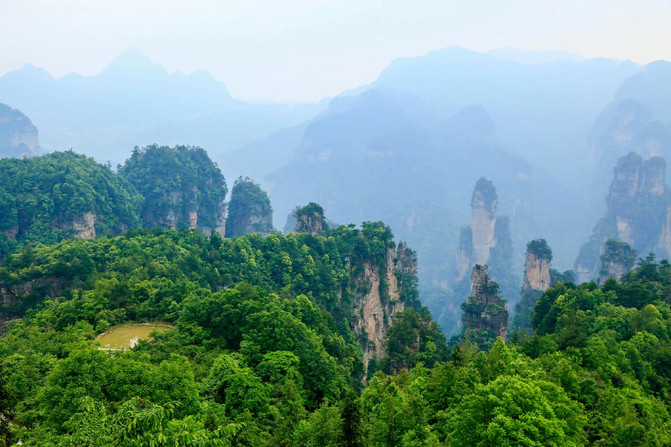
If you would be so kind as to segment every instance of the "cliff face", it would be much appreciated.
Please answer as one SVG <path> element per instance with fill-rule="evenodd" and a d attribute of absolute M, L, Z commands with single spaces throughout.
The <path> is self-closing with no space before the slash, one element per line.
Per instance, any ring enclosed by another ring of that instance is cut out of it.
<path fill-rule="evenodd" d="M 671 258 L 671 204 L 666 206 L 667 207 L 663 226 L 657 243 L 655 248 L 655 252 L 660 254 L 663 258 L 667 259 Z"/>
<path fill-rule="evenodd" d="M 536 303 L 542 294 L 550 287 L 552 282 L 550 270 L 551 268 L 552 252 L 545 239 L 531 240 L 527 245 L 526 259 L 525 266 L 525 274 L 519 303 L 515 306 L 515 314 L 511 326 L 511 331 L 520 331 L 531 332 L 531 317 Z"/>
<path fill-rule="evenodd" d="M 472 212 L 471 219 L 472 241 L 474 263 L 483 265 L 489 262 L 492 248 L 496 245 L 496 240 L 494 236 L 496 224 L 496 214 L 497 198 L 492 184 L 484 179 L 480 179 L 476 185 L 472 198 L 471 206 Z"/>
<path fill-rule="evenodd" d="M 525 277 L 523 285 L 523 290 L 539 290 L 544 291 L 548 289 L 550 285 L 550 261 L 531 254 L 527 254 L 525 265 Z"/>
<path fill-rule="evenodd" d="M 550 272 L 552 256 L 551 252 L 544 239 L 533 241 L 528 244 L 525 265 L 525 273 L 522 292 L 529 290 L 539 290 L 543 292 L 549 288 L 551 284 Z M 542 252 L 536 249 L 533 244 L 536 242 L 542 244 L 546 251 Z"/>
<path fill-rule="evenodd" d="M 96 233 L 95 224 L 97 219 L 96 214 L 89 212 L 85 212 L 82 216 L 71 221 L 60 225 L 59 229 L 63 230 L 71 234 L 71 236 L 75 238 L 85 239 L 96 238 Z"/>
<path fill-rule="evenodd" d="M 0 104 L 0 157 L 16 157 L 36 155 L 39 150 L 39 140 L 37 128 L 32 123 L 30 119 L 21 112 L 11 108 L 4 104 Z"/>
<path fill-rule="evenodd" d="M 194 185 L 184 190 L 176 190 L 166 191 L 161 200 L 163 206 L 157 209 L 145 206 L 142 215 L 143 224 L 147 228 L 180 229 L 199 230 L 209 235 L 214 230 L 223 237 L 225 233 L 225 203 L 220 203 L 209 211 L 201 211 L 198 188 Z M 206 219 L 201 218 L 203 213 L 207 214 Z"/>
<path fill-rule="evenodd" d="M 221 203 L 218 208 L 216 215 L 217 216 L 213 226 L 204 225 L 202 224 L 197 227 L 205 234 L 209 234 L 213 231 L 217 233 L 223 237 L 226 235 L 226 203 Z"/>
<path fill-rule="evenodd" d="M 640 253 L 654 252 L 661 257 L 667 258 L 671 252 L 671 196 L 665 184 L 665 161 L 660 157 L 653 157 L 645 161 L 638 155 L 632 152 L 618 160 L 607 198 L 607 212 L 596 225 L 588 242 L 582 248 L 575 264 L 579 284 L 596 278 L 601 256 L 604 252 L 606 241 L 612 238 L 626 243 Z M 614 275 L 618 269 L 612 265 Z"/>
<path fill-rule="evenodd" d="M 297 220 L 296 229 L 297 232 L 308 232 L 315 236 L 323 231 L 323 216 L 316 212 L 309 214 L 304 214 L 297 216 Z"/>
<path fill-rule="evenodd" d="M 387 248 L 384 265 L 379 265 L 372 261 L 365 261 L 362 266 L 351 265 L 351 269 L 353 273 L 352 282 L 354 289 L 354 305 L 359 318 L 354 325 L 354 331 L 357 338 L 362 345 L 364 353 L 364 365 L 367 370 L 370 360 L 383 358 L 386 353 L 386 336 L 394 315 L 404 310 L 406 306 L 404 296 L 416 293 L 417 258 L 414 252 L 408 248 L 402 241 L 397 248 Z"/>
<path fill-rule="evenodd" d="M 486 265 L 490 260 L 492 249 L 498 244 L 495 236 L 497 220 L 496 212 L 497 200 L 496 190 L 492 182 L 484 178 L 480 178 L 475 185 L 471 203 L 471 226 L 463 229 L 460 236 L 459 247 L 457 254 L 457 269 L 456 282 L 463 280 L 470 269 L 476 264 Z"/>
<path fill-rule="evenodd" d="M 464 332 L 463 337 L 468 338 L 482 346 L 494 341 L 499 336 L 505 341 L 508 328 L 508 312 L 506 308 L 506 301 L 500 297 L 497 284 L 492 281 L 489 276 L 487 266 L 476 264 L 473 269 L 471 277 L 471 295 L 462 306 L 464 312 L 463 317 Z"/>
<path fill-rule="evenodd" d="M 0 287 L 0 320 L 5 320 L 16 315 L 22 315 L 24 311 L 34 306 L 39 302 L 43 300 L 45 296 L 56 297 L 60 296 L 63 291 L 70 284 L 61 278 L 41 277 L 23 283 L 13 284 L 6 284 Z"/>
<path fill-rule="evenodd" d="M 272 214 L 257 213 L 251 210 L 250 212 L 240 215 L 233 216 L 229 214 L 226 224 L 226 235 L 230 237 L 248 234 L 257 233 L 264 235 L 268 235 L 272 230 Z"/>

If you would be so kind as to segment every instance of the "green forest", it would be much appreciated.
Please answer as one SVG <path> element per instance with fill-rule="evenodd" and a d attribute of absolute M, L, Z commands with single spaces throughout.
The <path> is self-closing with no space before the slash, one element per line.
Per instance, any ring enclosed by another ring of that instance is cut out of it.
<path fill-rule="evenodd" d="M 207 156 L 202 150 L 185 147 L 171 149 L 152 146 L 136 152 L 119 173 L 71 152 L 0 163 L 3 247 L 0 271 L 0 445 L 47 446 L 641 446 L 671 446 L 671 264 L 649 255 L 620 280 L 574 284 L 571 275 L 554 273 L 551 289 L 534 297 L 525 312 L 531 325 L 502 338 L 472 339 L 465 320 L 464 335 L 447 339 L 419 298 L 414 251 L 395 240 L 390 228 L 382 222 L 321 226 L 319 233 L 262 231 L 227 238 L 214 231 L 157 228 L 145 218 L 153 206 L 189 206 L 217 214 L 227 185 L 217 168 L 207 167 L 203 190 L 189 186 L 202 177 L 190 174 L 197 164 L 184 161 L 184 175 L 170 181 L 157 175 L 153 184 L 132 173 L 145 169 L 171 169 L 142 160 L 161 150 L 178 160 Z M 156 323 L 168 328 L 132 344 L 130 349 L 102 349 L 98 337 L 128 323 Z M 237 180 L 237 211 L 262 206 L 264 214 L 271 211 L 267 195 L 250 179 Z M 96 214 L 95 233 L 78 238 L 79 227 L 54 225 L 88 212 Z M 550 259 L 550 248 L 534 240 L 528 247 Z M 176 189 L 184 193 L 176 203 L 159 201 Z M 317 213 L 323 225 L 323 208 L 313 203 L 303 208 Z M 482 313 L 499 314 L 485 305 L 471 319 Z"/>
<path fill-rule="evenodd" d="M 449 347 L 428 314 L 408 295 L 407 309 L 396 318 L 387 335 L 388 360 L 379 361 L 377 371 L 363 371 L 362 352 L 352 332 L 351 269 L 359 259 L 375 259 L 390 242 L 383 225 L 367 223 L 362 230 L 342 226 L 316 238 L 307 233 L 252 235 L 229 239 L 187 231 L 132 231 L 117 237 L 65 241 L 8 256 L 0 270 L 5 315 L 23 318 L 12 323 L 0 344 L 2 363 L 2 433 L 6 445 L 20 439 L 23 445 L 345 445 L 349 446 L 518 445 L 669 445 L 671 429 L 669 383 L 671 376 L 671 267 L 666 261 L 644 260 L 620 282 L 610 280 L 600 288 L 593 283 L 579 285 L 557 283 L 539 299 L 532 317 L 533 335 L 514 334 L 507 345 L 499 339 L 483 352 L 466 340 Z M 139 343 L 133 350 L 110 352 L 98 350 L 95 335 L 125 321 L 160 321 L 174 324 L 174 329 Z M 13 306 L 5 290 L 24 290 Z"/>

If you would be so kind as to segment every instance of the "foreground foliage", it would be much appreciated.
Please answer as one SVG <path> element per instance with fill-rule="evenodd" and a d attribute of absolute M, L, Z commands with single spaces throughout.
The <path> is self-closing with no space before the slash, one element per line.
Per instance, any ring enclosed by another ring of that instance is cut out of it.
<path fill-rule="evenodd" d="M 5 296 L 4 316 L 21 316 L 0 341 L 0 402 L 2 443 L 21 440 L 23 445 L 139 445 L 462 446 L 668 445 L 671 441 L 669 381 L 671 377 L 671 265 L 648 258 L 619 283 L 611 280 L 600 289 L 593 283 L 578 286 L 558 282 L 539 299 L 532 317 L 532 335 L 517 334 L 507 346 L 498 339 L 487 352 L 469 344 L 454 346 L 449 353 L 434 322 L 410 299 L 388 332 L 388 357 L 377 362 L 378 371 L 363 384 L 362 352 L 351 328 L 355 316 L 349 280 L 356 259 L 382 257 L 390 235 L 383 225 L 367 223 L 362 230 L 342 226 L 315 238 L 307 233 L 256 235 L 227 239 L 193 232 L 147 231 L 91 240 L 70 240 L 8 257 L 0 270 L 0 281 L 6 290 L 46 277 L 50 283 L 36 284 L 14 303 Z M 93 340 L 97 334 L 122 321 L 169 321 L 176 326 L 127 352 L 99 352 Z"/>

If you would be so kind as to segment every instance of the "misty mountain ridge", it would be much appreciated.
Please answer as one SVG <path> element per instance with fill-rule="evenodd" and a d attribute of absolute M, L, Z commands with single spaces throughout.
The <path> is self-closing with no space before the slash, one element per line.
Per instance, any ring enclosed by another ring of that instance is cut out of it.
<path fill-rule="evenodd" d="M 97 75 L 85 76 L 75 73 L 56 79 L 43 69 L 27 64 L 20 69 L 0 77 L 0 97 L 5 102 L 20 109 L 30 116 L 40 130 L 43 146 L 51 150 L 69 148 L 82 151 L 101 160 L 123 161 L 134 146 L 155 143 L 185 142 L 205 147 L 214 154 L 233 150 L 282 128 L 297 124 L 311 117 L 320 105 L 260 105 L 232 99 L 224 83 L 215 80 L 209 72 L 199 71 L 186 75 L 178 71 L 169 73 L 134 47 L 124 51 Z"/>
<path fill-rule="evenodd" d="M 604 209 L 604 195 L 610 181 L 610 174 L 594 185 L 594 172 L 588 160 L 600 153 L 599 169 L 610 173 L 624 147 L 603 158 L 604 146 L 593 147 L 604 131 L 604 116 L 612 105 L 617 93 L 639 75 L 644 86 L 638 96 L 655 96 L 650 86 L 665 82 L 647 73 L 658 68 L 604 59 L 578 60 L 564 59 L 530 65 L 453 46 L 421 57 L 395 60 L 373 83 L 332 99 L 327 109 L 302 126 L 273 135 L 239 152 L 236 157 L 262 158 L 253 154 L 283 153 L 290 162 L 269 175 L 268 166 L 249 163 L 244 174 L 260 179 L 269 190 L 277 216 L 286 216 L 298 202 L 314 201 L 323 205 L 327 214 L 337 221 L 381 219 L 390 224 L 395 233 L 418 251 L 420 281 L 423 299 L 439 302 L 452 292 L 458 233 L 468 222 L 468 205 L 473 183 L 481 176 L 493 181 L 499 193 L 501 213 L 510 216 L 514 271 L 522 271 L 524 245 L 530 240 L 544 237 L 554 249 L 555 265 L 561 270 L 570 269 L 581 246 Z M 516 296 L 504 297 L 515 303 Z"/>

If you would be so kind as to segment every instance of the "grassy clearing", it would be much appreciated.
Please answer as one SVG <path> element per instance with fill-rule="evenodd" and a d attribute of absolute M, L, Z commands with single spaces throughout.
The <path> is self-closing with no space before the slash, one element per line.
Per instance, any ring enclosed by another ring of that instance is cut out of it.
<path fill-rule="evenodd" d="M 152 331 L 164 332 L 173 328 L 173 326 L 163 323 L 143 323 L 141 324 L 125 324 L 112 327 L 105 332 L 97 336 L 96 339 L 100 344 L 100 349 L 109 350 L 119 350 L 130 349 L 135 346 L 139 340 L 146 340 L 151 339 L 150 335 Z"/>

